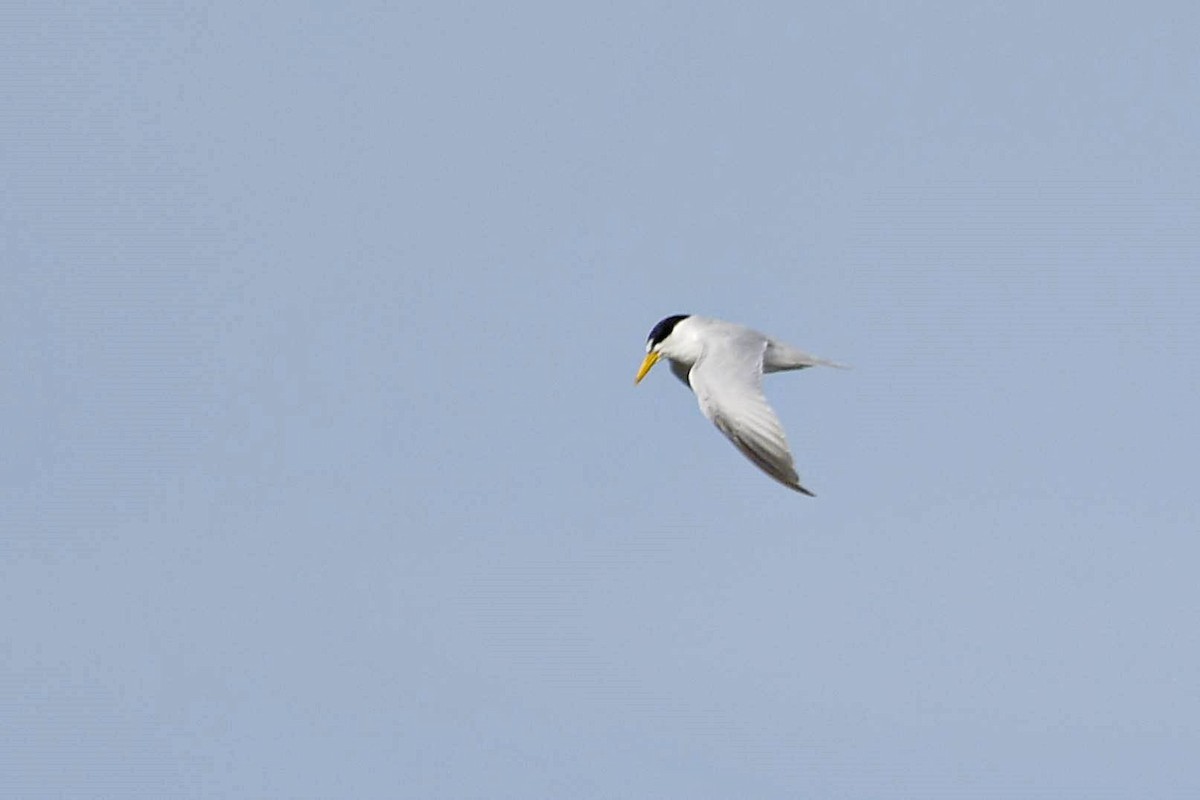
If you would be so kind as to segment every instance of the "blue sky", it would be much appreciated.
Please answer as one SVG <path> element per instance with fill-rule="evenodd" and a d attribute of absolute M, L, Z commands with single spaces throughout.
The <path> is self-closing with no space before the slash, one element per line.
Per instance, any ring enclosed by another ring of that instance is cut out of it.
<path fill-rule="evenodd" d="M 188 6 L 95 2 L 0 11 L 5 107 L 0 134 L 0 226 L 3 456 L 0 461 L 1 790 L 8 797 L 839 797 L 1193 797 L 1200 788 L 1197 475 L 1200 313 L 1200 65 L 1192 4 L 1003 3 L 693 4 L 214 3 Z M 810 500 L 756 472 L 715 430 L 665 369 L 632 386 L 649 327 L 680 311 L 741 321 L 853 368 L 771 376 L 765 388 L 787 429 Z"/>

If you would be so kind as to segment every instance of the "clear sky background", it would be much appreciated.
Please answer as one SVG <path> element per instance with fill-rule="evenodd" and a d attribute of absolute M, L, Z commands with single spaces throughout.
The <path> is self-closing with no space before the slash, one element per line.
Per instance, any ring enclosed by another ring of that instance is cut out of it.
<path fill-rule="evenodd" d="M 17 798 L 732 798 L 1192 798 L 1200 794 L 1200 507 L 1196 487 L 1200 446 L 1200 14 L 1194 3 L 233 3 L 183 4 L 87 2 L 8 4 L 0 14 L 0 371 L 0 710 L 0 795 Z M 650 326 L 680 311 L 730 318 L 854 367 L 771 376 L 766 385 L 815 500 L 789 492 L 759 473 L 717 433 L 666 369 L 632 386 Z"/>

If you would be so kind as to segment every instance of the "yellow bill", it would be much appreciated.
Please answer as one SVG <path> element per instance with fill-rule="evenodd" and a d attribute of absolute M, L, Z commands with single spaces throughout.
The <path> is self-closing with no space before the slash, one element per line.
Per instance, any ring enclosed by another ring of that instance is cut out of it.
<path fill-rule="evenodd" d="M 640 367 L 635 378 L 635 385 L 640 382 L 656 363 L 659 359 L 659 354 L 656 350 L 647 354 Z"/>

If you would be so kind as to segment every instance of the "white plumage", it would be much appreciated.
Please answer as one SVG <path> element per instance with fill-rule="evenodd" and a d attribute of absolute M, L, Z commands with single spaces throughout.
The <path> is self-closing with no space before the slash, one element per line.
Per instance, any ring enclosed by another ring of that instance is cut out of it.
<path fill-rule="evenodd" d="M 647 354 L 634 382 L 639 382 L 661 357 L 668 358 L 673 373 L 693 390 L 703 413 L 748 459 L 770 476 L 791 489 L 813 497 L 812 492 L 801 485 L 782 425 L 762 394 L 762 374 L 821 365 L 838 367 L 833 362 L 813 356 L 749 328 L 720 320 L 690 315 L 676 315 L 662 320 L 653 328 L 647 341 Z"/>

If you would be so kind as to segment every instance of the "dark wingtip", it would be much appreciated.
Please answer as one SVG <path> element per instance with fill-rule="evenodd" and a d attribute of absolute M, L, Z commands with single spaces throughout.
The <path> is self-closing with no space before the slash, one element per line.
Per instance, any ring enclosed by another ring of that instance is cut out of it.
<path fill-rule="evenodd" d="M 802 486 L 796 483 L 792 488 L 801 493 L 807 496 L 812 497 L 816 497 L 815 493 L 812 492 Z"/>

